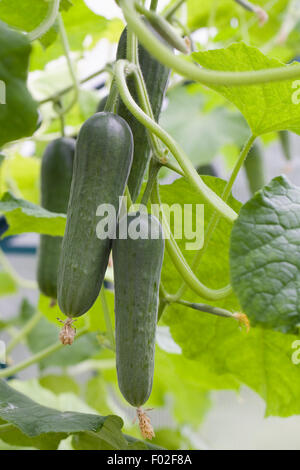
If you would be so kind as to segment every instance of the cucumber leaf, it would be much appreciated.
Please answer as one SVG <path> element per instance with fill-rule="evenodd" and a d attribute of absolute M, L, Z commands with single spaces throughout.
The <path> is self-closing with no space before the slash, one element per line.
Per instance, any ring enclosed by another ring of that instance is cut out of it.
<path fill-rule="evenodd" d="M 232 232 L 230 254 L 232 284 L 242 306 L 254 325 L 258 324 L 285 333 L 297 333 L 300 322 L 300 307 L 298 299 L 300 294 L 300 262 L 297 255 L 299 250 L 300 230 L 300 189 L 289 182 L 286 178 L 281 176 L 274 179 L 243 206 Z"/>
<path fill-rule="evenodd" d="M 172 304 L 166 310 L 161 321 L 169 326 L 173 338 L 180 347 L 185 358 L 197 362 L 199 369 L 199 377 L 203 378 L 204 385 L 208 377 L 204 371 L 209 370 L 211 378 L 215 375 L 219 377 L 218 387 L 222 388 L 222 384 L 228 383 L 228 377 L 232 377 L 237 383 L 246 385 L 258 393 L 266 401 L 266 415 L 287 416 L 300 413 L 300 406 L 298 398 L 300 391 L 300 379 L 299 368 L 292 361 L 293 350 L 292 345 L 298 336 L 252 327 L 249 334 L 240 330 L 239 325 L 233 320 L 220 318 L 179 305 Z M 220 288 L 229 281 L 229 255 L 231 227 L 226 221 L 221 220 L 196 271 L 198 278 L 207 285 L 214 288 Z M 162 201 L 171 204 L 178 201 L 178 194 L 180 194 L 180 204 L 203 202 L 182 178 L 170 185 L 161 186 Z M 174 293 L 182 283 L 178 275 L 166 253 L 163 274 L 163 282 L 167 291 Z M 214 305 L 222 306 L 233 312 L 241 310 L 236 295 L 232 294 L 221 301 L 213 302 Z M 218 178 L 205 177 L 205 182 L 220 195 L 226 183 Z M 195 302 L 212 303 L 199 297 L 188 289 L 182 298 Z M 204 212 L 206 226 L 213 211 L 206 204 Z M 230 197 L 229 204 L 238 212 L 242 205 Z M 191 265 L 194 252 L 184 251 L 186 257 Z M 179 245 L 184 249 L 184 242 L 178 241 Z M 286 211 L 287 221 L 290 213 Z M 294 246 L 294 258 L 296 252 Z"/>
<path fill-rule="evenodd" d="M 54 236 L 63 236 L 64 234 L 66 219 L 66 215 L 62 214 L 53 213 L 39 206 L 22 199 L 14 197 L 10 192 L 6 192 L 0 200 L 0 214 L 5 215 L 9 228 L 5 233 L 5 237 L 11 235 L 32 232 L 41 233 Z"/>

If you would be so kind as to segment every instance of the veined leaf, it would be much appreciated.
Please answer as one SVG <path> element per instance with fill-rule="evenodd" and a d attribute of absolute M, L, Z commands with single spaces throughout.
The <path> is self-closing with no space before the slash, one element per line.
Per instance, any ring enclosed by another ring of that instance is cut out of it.
<path fill-rule="evenodd" d="M 274 179 L 243 206 L 232 232 L 230 254 L 232 284 L 243 308 L 253 323 L 268 327 L 278 331 L 294 333 L 298 331 L 300 320 L 300 307 L 299 303 L 300 287 L 300 261 L 298 255 L 300 240 L 300 189 L 283 177 L 279 177 Z"/>
<path fill-rule="evenodd" d="M 287 80 L 285 81 L 247 86 L 209 86 L 224 96 L 230 101 L 236 105 L 246 119 L 254 135 L 258 136 L 269 132 L 287 129 L 300 135 L 300 106 L 293 103 L 293 95 L 299 87 L 299 84 L 295 89 L 296 80 Z M 279 67 L 293 67 L 293 65 L 286 65 L 275 59 L 269 58 L 256 48 L 248 46 L 243 43 L 236 43 L 225 49 L 220 49 L 203 52 L 198 52 L 193 54 L 193 58 L 200 64 L 208 69 L 234 72 L 243 71 L 254 71 Z"/>
<path fill-rule="evenodd" d="M 65 228 L 66 218 L 65 214 L 59 214 L 53 213 L 39 206 L 24 200 L 14 197 L 11 193 L 7 192 L 2 197 L 0 201 L 0 213 L 5 215 L 9 228 L 5 233 L 5 236 L 14 235 L 22 233 L 31 232 L 41 233 L 54 236 L 63 236 Z"/>

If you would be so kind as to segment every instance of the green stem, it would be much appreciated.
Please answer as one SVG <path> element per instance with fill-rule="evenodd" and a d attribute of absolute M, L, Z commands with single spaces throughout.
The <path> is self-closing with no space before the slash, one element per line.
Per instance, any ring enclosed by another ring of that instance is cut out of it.
<path fill-rule="evenodd" d="M 1 248 L 0 249 L 0 263 L 4 269 L 4 270 L 8 272 L 9 274 L 14 280 L 18 285 L 20 287 L 31 289 L 37 289 L 38 287 L 36 282 L 34 281 L 26 280 L 20 277 L 8 260 L 4 254 Z"/>
<path fill-rule="evenodd" d="M 80 91 L 80 86 L 72 59 L 71 58 L 71 53 L 67 35 L 61 15 L 59 15 L 58 18 L 59 29 L 60 33 L 64 52 L 67 62 L 69 71 L 73 84 L 74 97 L 71 102 L 66 108 L 59 112 L 59 114 L 65 114 L 71 110 L 76 103 L 78 99 Z"/>
<path fill-rule="evenodd" d="M 184 39 L 183 39 L 165 18 L 150 10 L 145 9 L 143 6 L 137 3 L 135 7 L 137 11 L 143 15 L 148 20 L 151 25 L 164 40 L 172 47 L 176 49 L 184 54 L 188 54 L 190 51 L 188 46 Z"/>
<path fill-rule="evenodd" d="M 114 333 L 111 321 L 109 308 L 108 305 L 106 297 L 105 290 L 104 286 L 103 286 L 100 292 L 100 296 L 102 307 L 104 314 L 104 319 L 105 321 L 107 334 L 111 344 L 112 349 L 116 350 L 115 349 L 115 340 Z"/>
<path fill-rule="evenodd" d="M 151 197 L 153 203 L 152 208 L 154 213 L 161 221 L 163 228 L 165 239 L 166 248 L 171 259 L 176 269 L 186 283 L 196 294 L 209 300 L 216 300 L 226 298 L 231 292 L 231 286 L 216 290 L 207 287 L 199 281 L 187 263 L 176 242 L 174 239 L 169 226 L 165 219 L 165 218 L 159 195 L 158 184 L 156 180 Z"/>
<path fill-rule="evenodd" d="M 161 165 L 166 167 L 178 174 L 182 176 L 185 176 L 185 174 L 178 164 L 176 162 L 174 163 L 168 160 L 169 161 L 163 162 L 165 163 L 160 162 Z"/>
<path fill-rule="evenodd" d="M 257 136 L 251 135 L 244 146 L 231 174 L 230 178 L 225 187 L 222 195 L 222 199 L 226 201 L 227 201 L 232 189 L 233 185 L 244 162 Z"/>
<path fill-rule="evenodd" d="M 30 42 L 32 42 L 37 39 L 41 37 L 51 28 L 55 21 L 59 12 L 59 10 L 60 0 L 53 0 L 51 5 L 51 3 L 50 3 L 46 18 L 43 21 L 37 28 L 27 34 L 27 36 Z"/>
<path fill-rule="evenodd" d="M 205 304 L 199 303 L 195 303 L 183 300 L 184 299 L 179 299 L 175 301 L 175 303 L 183 305 L 192 309 L 206 313 L 209 313 L 218 316 L 227 318 L 231 318 L 235 319 L 235 317 L 233 313 L 225 309 L 220 308 Z"/>
<path fill-rule="evenodd" d="M 231 192 L 233 185 L 242 166 L 255 140 L 255 136 L 251 135 L 245 145 L 236 164 L 226 185 L 222 194 L 222 199 L 226 202 Z M 205 233 L 204 241 L 204 245 L 202 249 L 196 254 L 192 264 L 193 271 L 199 264 L 203 256 L 206 251 L 212 236 L 219 222 L 220 218 L 218 214 L 214 212 L 209 222 L 207 229 Z M 187 287 L 187 284 L 183 284 L 173 298 L 178 299 L 183 295 Z"/>
<path fill-rule="evenodd" d="M 173 54 L 168 47 L 161 43 L 144 24 L 139 17 L 134 8 L 134 4 L 135 0 L 121 0 L 120 3 L 128 25 L 137 36 L 140 43 L 159 61 L 179 74 L 194 81 L 202 83 L 206 85 L 225 85 L 229 86 L 246 85 L 253 85 L 263 83 L 281 81 L 300 77 L 300 65 L 293 65 L 256 71 L 240 72 L 227 72 L 208 70 L 200 67 L 180 57 Z"/>
<path fill-rule="evenodd" d="M 116 113 L 116 105 L 119 93 L 118 94 L 118 89 L 116 85 L 115 80 L 113 80 L 108 97 L 105 104 L 104 111 L 107 112 L 111 112 Z"/>
<path fill-rule="evenodd" d="M 36 312 L 26 324 L 23 329 L 21 329 L 11 341 L 8 345 L 6 349 L 6 355 L 8 356 L 15 347 L 26 338 L 29 333 L 30 333 L 40 320 L 42 316 L 42 314 L 40 311 L 36 311 Z"/>
<path fill-rule="evenodd" d="M 170 20 L 174 15 L 179 8 L 184 4 L 186 0 L 177 0 L 175 3 L 165 10 L 164 15 L 165 19 Z"/>
<path fill-rule="evenodd" d="M 15 375 L 21 371 L 31 366 L 32 365 L 37 363 L 54 353 L 65 347 L 60 341 L 50 346 L 37 353 L 28 359 L 25 360 L 14 366 L 1 370 L 0 371 L 0 379 Z M 89 331 L 87 329 L 83 329 L 77 334 L 76 339 L 83 335 Z"/>
<path fill-rule="evenodd" d="M 161 165 L 157 163 L 158 162 L 152 160 L 150 164 L 148 181 L 147 182 L 145 190 L 141 201 L 141 205 L 145 205 L 145 207 L 148 203 L 148 201 L 152 192 L 153 187 L 157 178 Z"/>
<path fill-rule="evenodd" d="M 138 43 L 136 35 L 129 29 L 127 31 L 127 38 L 126 53 L 126 57 L 128 61 L 136 65 L 140 64 L 139 63 L 138 56 Z"/>
<path fill-rule="evenodd" d="M 151 0 L 150 10 L 155 11 L 157 10 L 158 2 L 158 0 Z"/>
<path fill-rule="evenodd" d="M 135 117 L 146 127 L 153 133 L 166 145 L 181 167 L 184 172 L 186 177 L 193 188 L 202 195 L 203 199 L 215 209 L 224 217 L 231 222 L 235 221 L 238 215 L 218 196 L 206 185 L 198 174 L 190 160 L 175 140 L 138 106 L 131 95 L 126 82 L 126 77 L 125 70 L 126 68 L 132 71 L 132 67 L 128 66 L 128 62 L 121 60 L 116 62 L 115 71 L 115 75 L 120 95 L 124 103 Z"/>

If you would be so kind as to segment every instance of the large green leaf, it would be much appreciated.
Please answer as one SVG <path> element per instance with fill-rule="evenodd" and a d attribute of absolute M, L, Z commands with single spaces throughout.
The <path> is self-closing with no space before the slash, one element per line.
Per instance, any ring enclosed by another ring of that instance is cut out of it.
<path fill-rule="evenodd" d="M 62 214 L 53 213 L 39 206 L 24 200 L 14 197 L 11 193 L 7 192 L 2 197 L 0 201 L 0 214 L 5 215 L 9 228 L 5 233 L 5 236 L 14 235 L 22 233 L 31 232 L 41 233 L 54 236 L 63 236 L 64 234 L 66 220 L 66 216 Z"/>
<path fill-rule="evenodd" d="M 25 36 L 10 29 L 4 23 L 0 22 L 0 79 L 5 83 L 6 91 L 6 104 L 0 105 L 0 147 L 6 143 L 27 136 L 31 136 L 34 132 L 37 126 L 38 119 L 37 104 L 33 99 L 27 89 L 26 85 L 29 57 L 31 49 L 30 45 Z"/>
<path fill-rule="evenodd" d="M 230 374 L 243 384 L 249 386 L 261 396 L 266 402 L 266 415 L 272 415 L 285 417 L 300 413 L 300 404 L 298 399 L 300 392 L 300 380 L 299 367 L 292 363 L 293 344 L 299 337 L 258 328 L 252 328 L 249 334 L 240 331 L 233 321 L 215 317 L 178 306 L 172 306 L 167 310 L 164 319 L 170 326 L 173 337 L 181 347 L 184 355 L 191 359 L 199 361 L 200 365 L 205 365 L 213 372 L 221 375 Z"/>
<path fill-rule="evenodd" d="M 207 96 L 200 87 L 194 86 L 176 87 L 168 94 L 168 107 L 162 114 L 160 121 L 161 125 L 170 133 L 183 148 L 195 165 L 202 165 L 210 163 L 214 157 L 218 155 L 223 146 L 230 144 L 234 144 L 239 148 L 243 145 L 249 134 L 249 129 L 244 119 L 235 111 L 231 111 L 223 106 L 219 106 L 207 113 L 205 107 L 208 101 Z"/>
<path fill-rule="evenodd" d="M 300 135 L 300 107 L 293 103 L 292 96 L 295 90 L 293 87 L 294 80 L 288 80 L 286 81 L 247 86 L 210 86 L 223 95 L 230 101 L 236 105 L 248 122 L 254 135 L 258 136 L 270 132 L 286 129 L 294 132 Z M 193 55 L 194 59 L 200 64 L 208 69 L 226 71 L 253 71 L 278 67 L 291 67 L 294 65 L 285 65 L 275 59 L 269 58 L 257 49 L 249 46 L 243 43 L 236 43 L 225 49 L 221 49 L 195 53 Z"/>
<path fill-rule="evenodd" d="M 15 28 L 17 28 L 23 31 L 30 31 L 36 28 L 44 19 L 46 17 L 49 6 L 49 0 L 1 0 L 0 5 L 0 16 L 2 21 L 6 23 Z"/>
<path fill-rule="evenodd" d="M 300 262 L 297 256 L 300 236 L 300 189 L 283 177 L 279 177 L 272 180 L 270 184 L 257 193 L 253 198 L 244 205 L 232 231 L 230 255 L 232 284 L 243 308 L 254 324 L 260 324 L 278 331 L 294 333 L 298 331 L 300 320 L 300 308 L 298 299 L 300 294 Z"/>

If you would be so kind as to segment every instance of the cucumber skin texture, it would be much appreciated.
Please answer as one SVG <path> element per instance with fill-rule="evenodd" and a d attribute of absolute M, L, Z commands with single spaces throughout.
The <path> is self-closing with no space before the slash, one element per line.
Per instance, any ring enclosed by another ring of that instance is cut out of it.
<path fill-rule="evenodd" d="M 154 368 L 155 338 L 158 307 L 160 278 L 164 252 L 164 243 L 161 225 L 154 216 L 143 214 L 142 224 L 149 220 L 153 223 L 159 236 L 158 240 L 150 239 L 145 240 L 117 239 L 113 241 L 113 257 L 115 284 L 115 310 L 116 332 L 116 362 L 119 388 L 125 399 L 134 407 L 140 407 L 147 401 L 151 393 L 152 388 Z M 132 221 L 136 215 L 128 214 L 127 220 Z"/>
<path fill-rule="evenodd" d="M 97 239 L 96 228 L 100 218 L 96 216 L 97 207 L 101 204 L 112 204 L 118 213 L 119 205 L 119 198 L 123 195 L 132 163 L 133 145 L 133 139 L 131 131 L 127 123 L 120 117 L 111 113 L 100 112 L 96 114 L 87 120 L 82 127 L 77 140 L 73 176 L 67 219 L 66 231 L 63 240 L 58 279 L 58 301 L 61 309 L 68 317 L 76 317 L 80 316 L 89 310 L 97 298 L 104 279 L 111 247 L 111 242 L 109 238 L 103 240 Z"/>
<path fill-rule="evenodd" d="M 146 168 L 150 158 L 151 149 L 147 134 L 145 127 L 134 117 L 120 99 L 118 107 L 118 114 L 126 120 L 132 131 L 134 138 L 134 154 L 132 167 L 128 182 L 128 186 L 133 202 L 137 199 L 143 180 Z M 145 82 L 155 120 L 158 122 L 170 75 L 170 70 L 153 58 L 144 47 L 139 44 L 138 49 L 138 53 L 140 66 Z M 117 53 L 117 59 L 126 59 L 127 39 L 127 31 L 125 27 L 120 38 Z M 137 95 L 133 78 L 129 77 L 127 81 L 128 87 L 137 104 L 139 101 Z"/>
<path fill-rule="evenodd" d="M 248 154 L 248 155 L 244 163 L 244 165 L 246 172 L 249 188 L 252 194 L 254 194 L 259 190 L 265 185 L 265 179 L 264 158 L 260 146 L 256 143 L 254 143 Z"/>
<path fill-rule="evenodd" d="M 51 142 L 47 147 L 42 158 L 41 175 L 41 206 L 49 211 L 66 214 L 68 206 L 72 177 L 75 148 L 75 140 L 63 137 Z M 46 235 L 41 235 L 38 258 L 37 279 L 40 291 L 45 295 L 54 299 L 57 299 L 57 277 L 62 241 L 62 237 L 54 237 Z"/>

